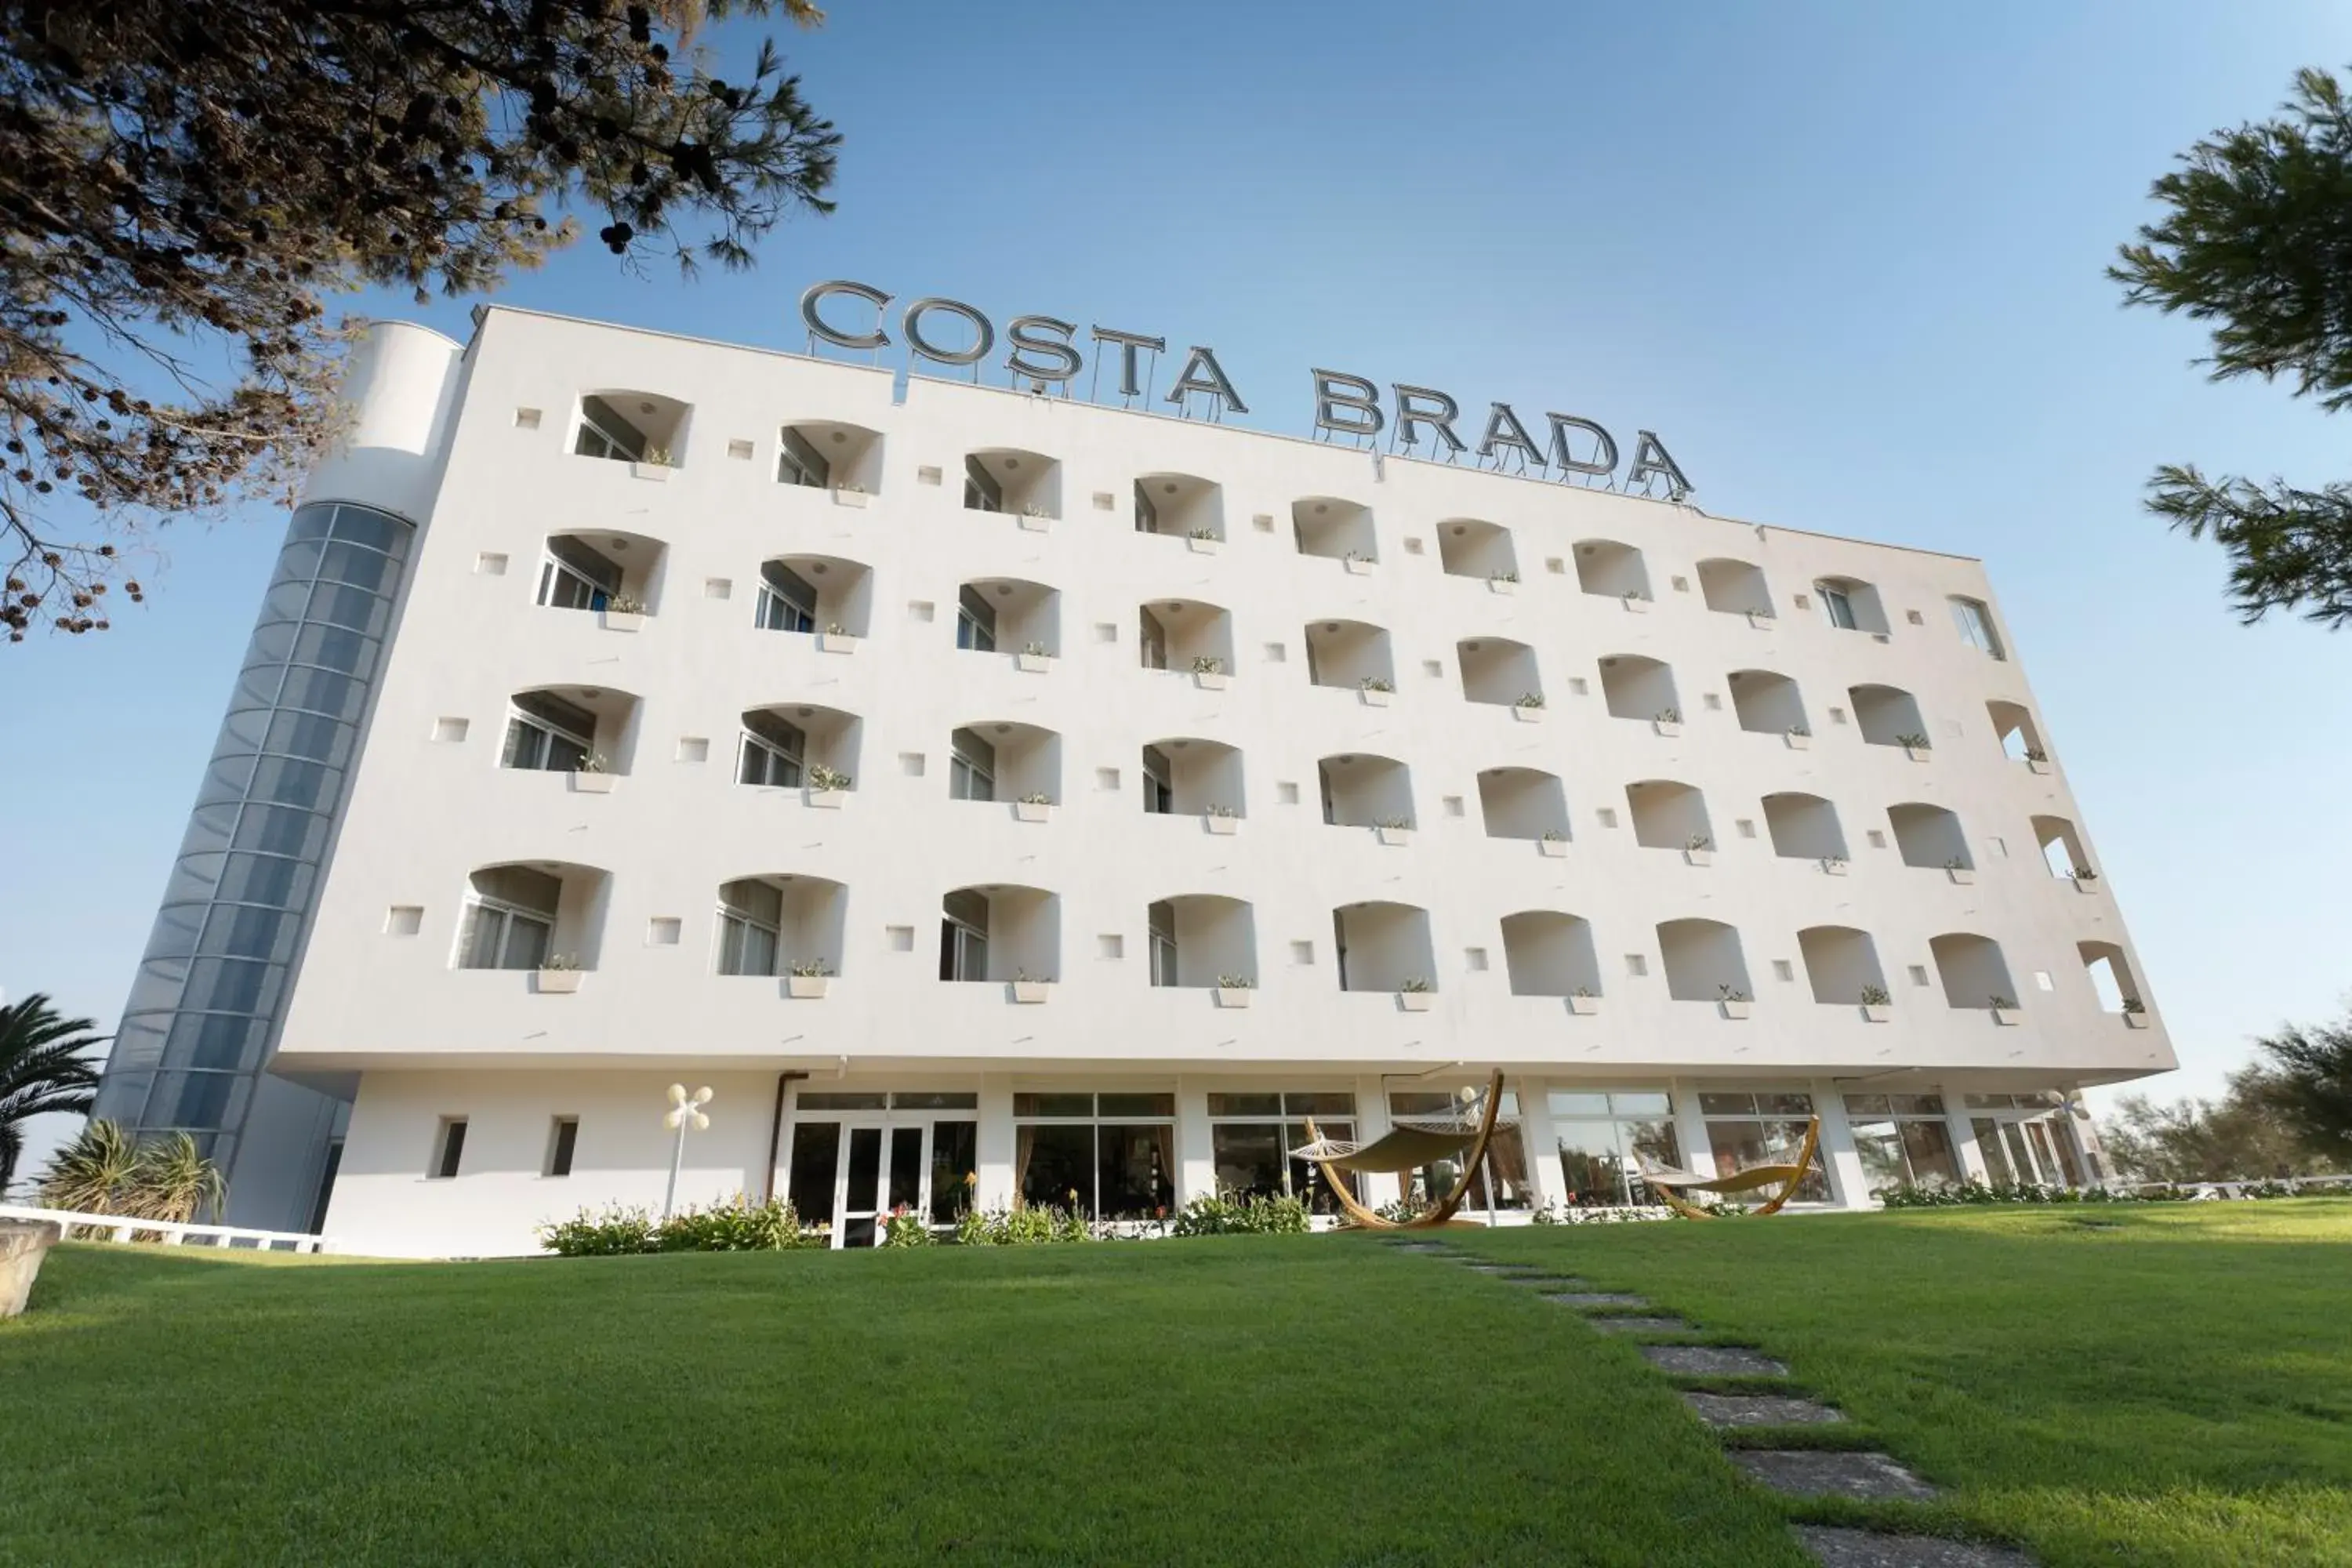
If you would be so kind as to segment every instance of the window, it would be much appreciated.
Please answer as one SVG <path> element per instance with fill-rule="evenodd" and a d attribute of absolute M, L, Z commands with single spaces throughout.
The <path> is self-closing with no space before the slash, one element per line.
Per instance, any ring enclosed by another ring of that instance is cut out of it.
<path fill-rule="evenodd" d="M 782 890 L 771 884 L 756 880 L 742 880 L 723 885 L 720 891 L 718 972 L 722 975 L 772 976 L 777 973 L 782 908 Z"/>
<path fill-rule="evenodd" d="M 1147 608 L 1139 612 L 1139 644 L 1141 668 L 1160 670 L 1168 668 L 1165 630 Z"/>
<path fill-rule="evenodd" d="M 1520 1133 L 1517 1091 L 1505 1090 L 1484 1165 L 1472 1177 L 1464 1205 L 1467 1209 L 1523 1209 L 1531 1206 L 1532 1188 L 1526 1167 L 1525 1142 Z M 1398 1125 L 1457 1125 L 1461 1116 L 1483 1114 L 1483 1108 L 1447 1090 L 1392 1091 L 1389 1097 L 1391 1118 Z M 1419 1205 L 1442 1199 L 1462 1178 L 1460 1163 L 1448 1156 L 1399 1177 L 1408 1200 Z"/>
<path fill-rule="evenodd" d="M 1158 510 L 1148 495 L 1146 486 L 1138 480 L 1133 487 L 1135 511 L 1135 528 L 1137 531 L 1157 535 L 1160 531 Z"/>
<path fill-rule="evenodd" d="M 944 900 L 939 978 L 943 981 L 982 981 L 987 978 L 989 908 L 985 896 L 971 889 L 961 889 L 947 895 Z"/>
<path fill-rule="evenodd" d="M 605 400 L 593 395 L 583 397 L 581 424 L 573 451 L 577 455 L 620 460 L 642 460 L 647 447 L 646 437 Z"/>
<path fill-rule="evenodd" d="M 572 703 L 545 692 L 525 692 L 513 697 L 500 766 L 510 769 L 577 772 L 593 752 L 596 716 Z"/>
<path fill-rule="evenodd" d="M 1995 659 L 2003 659 L 2005 656 L 1992 624 L 1988 606 L 1981 602 L 1969 598 L 1954 596 L 1949 602 L 1956 625 L 1962 639 Z"/>
<path fill-rule="evenodd" d="M 755 624 L 761 629 L 809 634 L 816 629 L 817 593 L 814 586 L 781 562 L 770 562 L 761 566 L 761 584 L 755 613 Z"/>
<path fill-rule="evenodd" d="M 1937 1186 L 1957 1184 L 1962 1176 L 1945 1116 L 1945 1102 L 1939 1094 L 1849 1095 L 1843 1100 L 1866 1188 L 1874 1194 L 1897 1186 Z"/>
<path fill-rule="evenodd" d="M 2081 1180 L 2082 1153 L 2064 1115 L 2058 1113 L 2055 1097 L 2045 1094 L 1969 1094 L 1964 1100 L 1969 1110 L 1995 1112 L 1972 1118 L 1971 1129 L 1990 1182 L 2063 1186 L 2077 1184 Z"/>
<path fill-rule="evenodd" d="M 459 1173 L 467 1124 L 464 1118 L 443 1118 L 438 1124 L 432 1160 L 427 1174 L 434 1179 L 453 1179 Z"/>
<path fill-rule="evenodd" d="M 1172 1093 L 1113 1093 L 1016 1092 L 1013 1100 L 1015 1126 L 1014 1185 L 1023 1204 L 1071 1207 L 1098 1220 L 1149 1219 L 1174 1206 L 1174 1097 Z"/>
<path fill-rule="evenodd" d="M 542 966 L 550 947 L 562 884 L 556 877 L 522 866 L 505 866 L 474 874 L 460 940 L 460 967 L 469 969 L 535 970 Z"/>
<path fill-rule="evenodd" d="M 995 749 L 969 729 L 959 729 L 952 732 L 950 774 L 950 799 L 983 802 L 994 800 Z"/>
<path fill-rule="evenodd" d="M 1727 1174 L 1760 1164 L 1788 1163 L 1800 1148 L 1814 1106 L 1808 1093 L 1701 1093 L 1700 1104 L 1717 1174 Z M 1803 1176 L 1796 1197 L 1802 1202 L 1830 1202 L 1831 1196 L 1825 1170 L 1817 1148 L 1813 1162 Z"/>
<path fill-rule="evenodd" d="M 961 650 L 993 652 L 996 647 L 997 617 L 995 609 L 975 586 L 966 585 L 959 590 L 956 645 Z"/>
<path fill-rule="evenodd" d="M 1160 901 L 1148 906 L 1150 967 L 1150 984 L 1155 986 L 1173 986 L 1179 984 L 1179 973 L 1174 910 L 1171 902 Z"/>
<path fill-rule="evenodd" d="M 782 430 L 777 477 L 779 483 L 824 489 L 830 484 L 830 463 L 816 448 L 794 429 L 786 427 Z"/>
<path fill-rule="evenodd" d="M 1217 1191 L 1234 1196 L 1303 1195 L 1313 1213 L 1336 1214 L 1342 1209 L 1318 1166 L 1288 1157 L 1288 1151 L 1307 1142 L 1307 1119 L 1313 1118 L 1317 1135 L 1347 1142 L 1355 1139 L 1354 1096 L 1345 1092 L 1270 1092 L 1212 1093 L 1207 1097 Z M 1360 1180 L 1351 1186 L 1352 1194 L 1361 1197 Z"/>
<path fill-rule="evenodd" d="M 1554 1124 L 1565 1202 L 1571 1208 L 1655 1204 L 1658 1200 L 1642 1176 L 1639 1155 L 1664 1167 L 1679 1168 L 1681 1156 L 1669 1094 L 1655 1091 L 1573 1092 L 1554 1090 L 1546 1098 Z"/>
<path fill-rule="evenodd" d="M 618 566 L 595 551 L 569 536 L 555 536 L 546 541 L 536 601 L 541 606 L 601 611 L 619 589 L 623 574 Z"/>
<path fill-rule="evenodd" d="M 552 1121 L 549 1153 L 544 1173 L 547 1177 L 567 1177 L 572 1173 L 579 1125 L 578 1117 L 557 1117 Z"/>
<path fill-rule="evenodd" d="M 1171 814 L 1172 810 L 1172 770 L 1167 755 L 1156 747 L 1147 746 L 1142 751 L 1142 767 L 1145 787 L 1145 811 L 1151 814 Z"/>
<path fill-rule="evenodd" d="M 1844 589 L 1823 583 L 1817 583 L 1815 586 L 1824 615 L 1832 626 L 1843 629 L 1860 629 L 1851 598 Z"/>
<path fill-rule="evenodd" d="M 967 456 L 964 466 L 965 482 L 963 503 L 965 509 L 993 512 L 1003 510 L 1003 491 L 1001 484 L 974 456 Z"/>
<path fill-rule="evenodd" d="M 803 784 L 805 755 L 805 735 L 802 730 L 771 712 L 756 710 L 745 715 L 745 731 L 741 738 L 738 774 L 738 783 L 766 787 L 798 787 Z"/>

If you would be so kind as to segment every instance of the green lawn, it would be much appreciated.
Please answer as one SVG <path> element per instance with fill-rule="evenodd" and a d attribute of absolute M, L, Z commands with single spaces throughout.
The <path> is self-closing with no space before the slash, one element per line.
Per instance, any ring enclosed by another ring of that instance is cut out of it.
<path fill-rule="evenodd" d="M 1607 1563 L 1744 1568 L 1801 1563 L 1780 1502 L 1748 1487 L 1630 1344 L 1594 1334 L 1529 1290 L 1352 1237 L 847 1255 L 691 1256 L 458 1265 L 334 1264 L 71 1247 L 52 1255 L 26 1320 L 0 1326 L 0 1563 Z M 2131 1210 L 1950 1213 L 1447 1234 L 1484 1256 L 1540 1262 L 1642 1292 L 1730 1337 L 1764 1345 L 1952 1497 L 1932 1509 L 1873 1516 L 2025 1542 L 2047 1565 L 2352 1563 L 2352 1203 L 2296 1202 Z"/>

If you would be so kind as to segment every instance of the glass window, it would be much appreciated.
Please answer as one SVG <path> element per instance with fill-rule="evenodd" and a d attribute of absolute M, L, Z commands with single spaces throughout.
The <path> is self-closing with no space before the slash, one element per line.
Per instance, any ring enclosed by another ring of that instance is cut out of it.
<path fill-rule="evenodd" d="M 1179 984 L 1178 955 L 1172 904 L 1162 901 L 1150 904 L 1147 911 L 1150 944 L 1150 984 L 1155 986 L 1173 986 Z"/>
<path fill-rule="evenodd" d="M 1004 503 L 1003 486 L 975 457 L 968 455 L 965 463 L 965 483 L 963 505 L 966 509 L 992 512 L 1002 512 Z"/>
<path fill-rule="evenodd" d="M 467 1123 L 461 1118 L 443 1119 L 436 1142 L 433 1168 L 429 1173 L 436 1179 L 449 1179 L 458 1175 Z"/>
<path fill-rule="evenodd" d="M 969 729 L 959 729 L 952 732 L 950 773 L 950 799 L 987 802 L 994 799 L 995 749 Z"/>
<path fill-rule="evenodd" d="M 1139 610 L 1139 645 L 1141 668 L 1152 669 L 1167 669 L 1166 632 L 1149 609 Z"/>
<path fill-rule="evenodd" d="M 1824 614 L 1831 626 L 1843 629 L 1859 629 L 1850 595 L 1845 588 L 1826 583 L 1816 583 L 1815 589 Z"/>
<path fill-rule="evenodd" d="M 931 1125 L 930 1218 L 933 1225 L 951 1225 L 971 1204 L 975 1184 L 977 1163 L 977 1122 L 973 1121 L 939 1121 Z M 931 1097 L 942 1100 L 968 1100 L 976 1103 L 976 1097 L 950 1096 Z M 894 1100 L 906 1100 L 907 1096 L 894 1096 Z"/>
<path fill-rule="evenodd" d="M 806 736 L 799 728 L 768 711 L 755 711 L 745 716 L 746 730 L 741 741 L 738 772 L 738 783 L 770 787 L 798 787 L 803 783 Z"/>
<path fill-rule="evenodd" d="M 2005 658 L 1991 621 L 1988 606 L 1971 598 L 1953 597 L 1949 602 L 1956 625 L 1962 640 L 1997 659 Z"/>
<path fill-rule="evenodd" d="M 567 1177 L 572 1173 L 579 1125 L 577 1117 L 559 1117 L 554 1120 L 546 1174 L 551 1177 Z"/>
<path fill-rule="evenodd" d="M 824 488 L 830 484 L 830 464 L 821 452 L 795 429 L 788 426 L 782 429 L 777 479 L 780 482 L 799 486 Z"/>
<path fill-rule="evenodd" d="M 957 647 L 961 649 L 978 651 L 994 651 L 996 647 L 997 612 L 977 587 L 967 584 L 960 589 L 957 626 Z"/>
<path fill-rule="evenodd" d="M 817 593 L 814 587 L 781 562 L 768 562 L 761 566 L 761 584 L 755 609 L 755 625 L 761 629 L 809 634 L 816 629 Z"/>
<path fill-rule="evenodd" d="M 989 909 L 985 896 L 968 889 L 946 894 L 943 906 L 940 976 L 942 981 L 982 981 L 987 979 Z"/>
<path fill-rule="evenodd" d="M 603 397 L 589 395 L 582 398 L 581 424 L 573 450 L 576 455 L 620 460 L 642 460 L 647 445 L 646 436 Z"/>
<path fill-rule="evenodd" d="M 1144 779 L 1146 812 L 1155 814 L 1170 814 L 1172 810 L 1172 770 L 1167 755 L 1156 747 L 1147 746 L 1142 749 L 1142 769 Z"/>
<path fill-rule="evenodd" d="M 887 1109 L 887 1094 L 881 1091 L 802 1091 L 794 1101 L 799 1111 L 882 1110 Z"/>
<path fill-rule="evenodd" d="M 1717 1173 L 1729 1173 L 1762 1164 L 1789 1163 L 1801 1146 L 1807 1128 L 1804 1122 L 1707 1119 L 1707 1131 Z M 1818 1151 L 1801 1180 L 1796 1196 L 1802 1202 L 1829 1202 L 1831 1194 L 1823 1163 Z"/>
<path fill-rule="evenodd" d="M 619 588 L 622 575 L 619 566 L 572 536 L 551 536 L 546 542 L 536 600 L 541 606 L 601 611 Z"/>
<path fill-rule="evenodd" d="M 782 898 L 782 890 L 772 884 L 752 879 L 729 883 L 720 889 L 719 971 L 721 975 L 775 975 L 778 972 Z"/>
<path fill-rule="evenodd" d="M 499 765 L 511 769 L 578 772 L 592 753 L 597 717 L 586 710 L 547 692 L 524 692 L 511 699 L 509 722 Z"/>
<path fill-rule="evenodd" d="M 1164 1215 L 1174 1205 L 1173 1094 L 1016 1093 L 1014 1183 L 1025 1204 L 1076 1208 L 1096 1220 L 1148 1219 Z"/>
<path fill-rule="evenodd" d="M 1655 1204 L 1658 1200 L 1642 1177 L 1639 1155 L 1668 1169 L 1681 1166 L 1681 1152 L 1668 1093 L 1650 1091 L 1579 1092 L 1555 1090 L 1546 1096 L 1554 1122 L 1565 1200 L 1571 1207 Z"/>
<path fill-rule="evenodd" d="M 525 867 L 507 866 L 476 873 L 460 940 L 460 967 L 473 969 L 537 969 L 548 955 L 562 884 L 558 879 Z"/>
<path fill-rule="evenodd" d="M 1133 485 L 1136 531 L 1155 535 L 1160 531 L 1158 510 L 1147 493 L 1147 487 L 1139 480 Z"/>

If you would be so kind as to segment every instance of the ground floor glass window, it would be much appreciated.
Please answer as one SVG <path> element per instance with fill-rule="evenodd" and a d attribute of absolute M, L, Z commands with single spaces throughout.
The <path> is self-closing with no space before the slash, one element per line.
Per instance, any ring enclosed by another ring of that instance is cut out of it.
<path fill-rule="evenodd" d="M 1174 1097 L 1172 1093 L 1019 1093 L 1014 1094 L 1014 1187 L 1025 1205 L 1073 1207 L 1097 1220 L 1143 1220 L 1164 1216 L 1175 1206 Z"/>
<path fill-rule="evenodd" d="M 1298 1196 L 1317 1214 L 1337 1215 L 1342 1210 L 1319 1168 L 1306 1161 L 1291 1159 L 1287 1152 L 1308 1142 L 1306 1119 L 1314 1118 L 1316 1134 L 1327 1139 L 1353 1142 L 1355 1105 L 1352 1093 L 1287 1092 L 1211 1093 L 1207 1098 L 1217 1192 L 1233 1197 Z M 1355 1178 L 1349 1191 L 1360 1198 L 1360 1178 Z"/>
<path fill-rule="evenodd" d="M 1957 1184 L 1962 1179 L 1959 1163 L 1945 1117 L 1945 1105 L 1941 1095 L 1846 1095 L 1844 1104 L 1867 1190 L 1874 1194 L 1898 1186 L 1938 1186 Z"/>
<path fill-rule="evenodd" d="M 1788 1163 L 1795 1158 L 1814 1110 L 1810 1093 L 1740 1093 L 1715 1092 L 1699 1095 L 1717 1175 L 1725 1175 L 1761 1164 Z M 1818 1148 L 1795 1197 L 1799 1202 L 1825 1203 L 1832 1200 L 1825 1166 Z"/>
<path fill-rule="evenodd" d="M 1554 1127 L 1561 1173 L 1563 1200 L 1570 1208 L 1656 1204 L 1660 1201 L 1641 1174 L 1642 1157 L 1668 1169 L 1680 1168 L 1681 1155 L 1669 1095 L 1664 1092 L 1550 1092 L 1546 1099 Z"/>

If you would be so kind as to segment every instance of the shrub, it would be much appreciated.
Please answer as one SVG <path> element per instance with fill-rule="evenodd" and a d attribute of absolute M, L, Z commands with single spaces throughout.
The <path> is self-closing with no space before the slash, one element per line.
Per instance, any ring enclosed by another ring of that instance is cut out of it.
<path fill-rule="evenodd" d="M 1232 1195 L 1220 1194 L 1197 1195 L 1173 1217 L 1173 1234 L 1178 1237 L 1244 1234 L 1304 1234 L 1311 1228 L 1307 1205 L 1298 1197 L 1285 1195 Z"/>
<path fill-rule="evenodd" d="M 1094 1227 L 1076 1207 L 1024 1206 L 1007 1209 L 967 1210 L 957 1221 L 956 1240 L 962 1245 L 1024 1246 L 1095 1240 Z"/>
<path fill-rule="evenodd" d="M 879 1246 L 883 1247 L 929 1247 L 936 1244 L 936 1238 L 925 1215 L 901 1205 L 883 1218 Z"/>
<path fill-rule="evenodd" d="M 607 1256 L 646 1253 L 657 1250 L 658 1226 L 647 1210 L 614 1205 L 601 1211 L 583 1211 L 571 1219 L 541 1226 L 538 1234 L 542 1247 L 562 1257 Z"/>
<path fill-rule="evenodd" d="M 666 1221 L 656 1221 L 646 1209 L 613 1205 L 600 1211 L 583 1211 L 572 1219 L 541 1226 L 539 1234 L 542 1246 L 560 1256 L 608 1256 L 656 1252 L 818 1249 L 830 1244 L 824 1229 L 803 1226 L 790 1202 L 773 1199 L 756 1205 L 741 1193 L 731 1199 L 702 1208 L 679 1209 Z"/>

